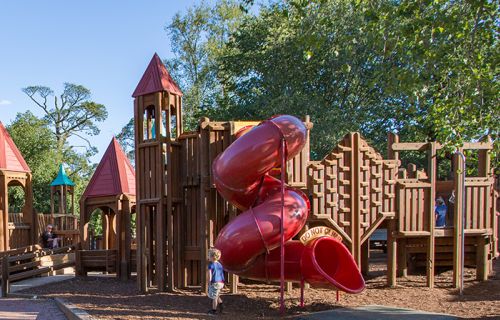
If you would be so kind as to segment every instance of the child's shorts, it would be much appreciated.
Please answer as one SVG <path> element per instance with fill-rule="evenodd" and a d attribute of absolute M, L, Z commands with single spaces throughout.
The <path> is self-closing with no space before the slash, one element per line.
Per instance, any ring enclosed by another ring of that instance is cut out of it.
<path fill-rule="evenodd" d="M 214 282 L 216 283 L 211 283 L 208 288 L 208 297 L 211 299 L 215 299 L 219 296 L 221 291 L 224 286 L 224 283 L 220 282 Z"/>

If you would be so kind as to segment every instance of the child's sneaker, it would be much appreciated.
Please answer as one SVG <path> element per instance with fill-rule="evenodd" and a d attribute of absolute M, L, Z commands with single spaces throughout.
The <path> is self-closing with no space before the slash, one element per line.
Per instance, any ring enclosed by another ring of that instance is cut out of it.
<path fill-rule="evenodd" d="M 208 311 L 208 315 L 212 315 L 210 316 L 216 315 L 217 311 L 216 313 L 216 310 L 212 309 Z"/>

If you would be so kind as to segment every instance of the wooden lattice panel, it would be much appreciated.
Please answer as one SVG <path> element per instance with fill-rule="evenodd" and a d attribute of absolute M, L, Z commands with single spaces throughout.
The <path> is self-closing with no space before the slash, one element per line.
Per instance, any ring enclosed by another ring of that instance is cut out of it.
<path fill-rule="evenodd" d="M 345 241 L 349 244 L 352 251 L 359 251 L 361 244 L 365 242 L 373 232 L 385 219 L 395 217 L 395 191 L 396 175 L 398 163 L 394 160 L 386 160 L 363 140 L 358 133 L 352 133 L 345 136 L 340 142 L 323 160 L 310 162 L 308 166 L 308 188 L 312 203 L 310 220 L 315 221 L 322 221 L 331 226 L 342 235 Z"/>

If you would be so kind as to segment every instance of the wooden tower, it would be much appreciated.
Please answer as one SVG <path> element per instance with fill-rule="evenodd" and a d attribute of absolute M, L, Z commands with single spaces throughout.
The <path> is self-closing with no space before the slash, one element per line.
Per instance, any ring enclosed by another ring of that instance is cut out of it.
<path fill-rule="evenodd" d="M 32 179 L 31 172 L 27 164 L 23 158 L 3 124 L 0 121 L 0 251 L 8 250 L 17 247 L 24 246 L 35 243 L 36 225 L 33 210 Z M 25 201 L 21 214 L 9 214 L 9 210 L 8 187 L 19 186 L 24 189 Z M 15 216 L 22 220 L 23 228 L 18 228 L 14 225 L 10 225 Z"/>
<path fill-rule="evenodd" d="M 64 169 L 61 163 L 57 177 L 52 181 L 51 186 L 51 215 L 60 214 L 74 214 L 74 187 L 75 185 L 71 179 L 67 175 Z M 68 206 L 68 197 L 70 201 Z M 57 210 L 55 205 L 57 201 Z"/>
<path fill-rule="evenodd" d="M 105 256 L 110 256 L 111 253 L 106 254 L 105 250 L 113 251 L 116 255 L 116 268 L 118 276 L 124 279 L 130 275 L 131 269 L 131 217 L 135 204 L 135 173 L 133 168 L 117 140 L 113 138 L 91 179 L 80 200 L 80 233 L 83 251 L 78 255 L 85 258 L 85 250 L 90 249 L 88 226 L 92 213 L 99 208 L 102 212 L 103 234 L 103 251 Z"/>
<path fill-rule="evenodd" d="M 144 292 L 153 286 L 157 286 L 160 291 L 173 290 L 174 286 L 174 214 L 179 211 L 180 199 L 173 199 L 172 192 L 173 176 L 166 173 L 172 172 L 172 148 L 176 148 L 179 144 L 175 139 L 183 132 L 182 121 L 182 92 L 172 78 L 156 53 L 152 59 L 133 94 L 134 102 L 135 135 L 137 182 L 137 210 L 138 214 L 137 225 L 137 277 L 140 290 Z"/>
<path fill-rule="evenodd" d="M 51 184 L 51 210 L 50 223 L 56 225 L 58 234 L 69 232 L 71 234 L 63 234 L 64 236 L 68 236 L 73 240 L 74 237 L 78 235 L 78 221 L 75 216 L 74 203 L 74 183 L 67 175 L 61 163 L 58 174 Z"/>

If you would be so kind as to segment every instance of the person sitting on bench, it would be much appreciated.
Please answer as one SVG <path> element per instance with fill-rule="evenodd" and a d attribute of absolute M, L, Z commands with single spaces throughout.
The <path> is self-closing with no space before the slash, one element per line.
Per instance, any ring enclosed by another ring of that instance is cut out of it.
<path fill-rule="evenodd" d="M 45 248 L 54 249 L 59 247 L 59 240 L 60 240 L 57 236 L 53 231 L 53 226 L 52 224 L 48 224 L 46 228 L 46 231 L 44 231 L 41 237 L 42 241 L 42 245 L 44 249 Z"/>

